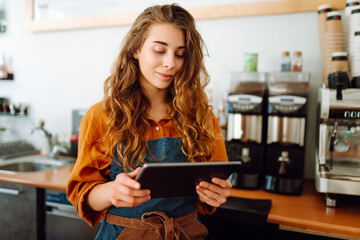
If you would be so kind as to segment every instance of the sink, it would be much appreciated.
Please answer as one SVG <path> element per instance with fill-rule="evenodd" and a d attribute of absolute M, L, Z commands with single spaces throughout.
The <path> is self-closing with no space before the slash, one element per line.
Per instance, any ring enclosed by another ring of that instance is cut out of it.
<path fill-rule="evenodd" d="M 0 161 L 0 173 L 13 173 L 11 174 L 17 173 L 32 172 L 45 171 L 55 169 L 75 162 L 73 160 L 65 159 L 51 159 L 47 157 L 43 156 L 35 155 L 37 156 L 31 155 L 33 156 L 26 156 L 8 159 Z"/>

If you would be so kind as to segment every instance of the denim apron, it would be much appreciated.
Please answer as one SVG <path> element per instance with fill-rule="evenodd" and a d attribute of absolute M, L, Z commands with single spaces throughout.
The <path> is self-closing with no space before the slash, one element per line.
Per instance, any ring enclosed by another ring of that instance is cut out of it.
<path fill-rule="evenodd" d="M 150 226 L 157 228 L 157 234 L 164 234 L 164 228 L 158 227 L 162 224 L 170 229 L 169 232 L 174 231 L 173 226 L 176 225 L 178 229 L 175 229 L 179 235 L 179 231 L 184 231 L 179 226 L 183 223 L 189 225 L 189 219 L 197 218 L 196 205 L 196 196 L 189 196 L 185 197 L 163 198 L 152 199 L 138 206 L 132 207 L 119 207 L 111 206 L 106 217 L 103 222 L 97 235 L 95 240 L 125 239 L 129 239 L 129 236 L 138 234 L 137 237 L 144 239 L 175 239 L 174 234 L 170 237 L 168 232 L 165 237 L 153 236 L 148 233 L 140 233 L 141 229 L 146 229 Z M 148 141 L 149 150 L 155 158 L 164 162 L 187 162 L 187 157 L 181 152 L 181 138 L 176 138 L 165 137 Z M 113 157 L 111 164 L 110 181 L 115 180 L 117 174 L 124 172 L 123 168 L 117 164 Z M 203 235 L 207 235 L 206 227 L 197 222 L 191 223 L 187 231 L 201 230 Z M 129 235 L 123 238 L 118 237 L 127 226 L 136 229 Z M 145 162 L 155 162 L 155 159 L 148 153 L 145 158 Z M 116 151 L 114 157 L 120 162 Z M 169 227 L 169 222 L 173 224 Z"/>

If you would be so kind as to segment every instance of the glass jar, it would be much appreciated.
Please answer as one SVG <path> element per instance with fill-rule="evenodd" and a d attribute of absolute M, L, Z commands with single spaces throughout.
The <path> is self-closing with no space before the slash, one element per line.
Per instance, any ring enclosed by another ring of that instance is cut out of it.
<path fill-rule="evenodd" d="M 244 56 L 244 72 L 257 72 L 257 68 L 258 54 L 256 53 L 245 53 Z"/>
<path fill-rule="evenodd" d="M 301 72 L 302 71 L 303 63 L 302 52 L 300 51 L 295 51 L 293 55 L 293 57 L 291 67 L 291 71 Z"/>
<path fill-rule="evenodd" d="M 291 71 L 291 62 L 290 53 L 288 51 L 284 51 L 282 52 L 281 61 L 281 70 L 282 72 L 286 72 Z"/>

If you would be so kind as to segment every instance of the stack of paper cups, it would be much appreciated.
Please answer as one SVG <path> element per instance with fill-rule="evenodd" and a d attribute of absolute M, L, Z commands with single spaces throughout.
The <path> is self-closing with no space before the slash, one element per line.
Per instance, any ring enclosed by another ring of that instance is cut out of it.
<path fill-rule="evenodd" d="M 355 57 L 357 54 L 359 50 L 356 45 L 355 42 L 355 33 L 360 27 L 360 5 L 358 5 L 353 8 L 351 12 L 350 21 L 349 34 L 350 32 L 349 43 L 349 48 L 350 72 L 350 76 L 351 78 L 358 74 L 358 62 L 356 62 Z"/>
<path fill-rule="evenodd" d="M 324 54 L 322 62 L 323 62 L 323 75 L 325 79 L 326 80 L 322 80 L 325 82 L 326 86 L 328 86 L 328 82 L 327 79 L 329 74 L 331 62 L 332 60 L 332 53 L 335 52 L 342 52 L 343 50 L 343 35 L 342 30 L 341 13 L 338 11 L 332 11 L 327 13 L 327 19 L 325 23 L 324 46 Z"/>
<path fill-rule="evenodd" d="M 320 49 L 322 66 L 322 71 L 324 74 L 324 68 L 325 58 L 324 51 L 325 53 L 324 46 L 324 37 L 326 28 L 325 24 L 327 19 L 327 13 L 332 11 L 330 5 L 322 5 L 318 7 L 318 29 L 320 45 Z M 327 76 L 324 75 L 323 78 L 323 83 L 326 83 L 327 81 Z"/>
<path fill-rule="evenodd" d="M 344 50 L 349 53 L 349 46 L 350 32 L 349 27 L 350 29 L 350 18 L 352 9 L 357 6 L 360 5 L 359 0 L 347 0 L 346 2 L 346 6 L 342 19 L 343 28 L 344 46 Z M 350 56 L 349 54 L 348 56 Z"/>
<path fill-rule="evenodd" d="M 352 77 L 355 78 L 360 77 L 360 28 L 359 28 L 354 31 L 354 35 L 352 43 L 352 51 L 350 63 L 350 67 L 352 70 Z"/>
<path fill-rule="evenodd" d="M 330 67 L 330 74 L 333 73 L 340 72 L 344 72 L 348 73 L 349 71 L 348 63 L 347 52 L 333 52 L 332 55 L 332 61 Z"/>

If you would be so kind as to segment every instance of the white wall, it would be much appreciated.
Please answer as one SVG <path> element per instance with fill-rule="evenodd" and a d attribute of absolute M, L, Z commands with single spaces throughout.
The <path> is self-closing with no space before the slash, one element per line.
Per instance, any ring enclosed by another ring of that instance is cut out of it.
<path fill-rule="evenodd" d="M 47 129 L 59 135 L 69 136 L 71 129 L 71 110 L 77 108 L 86 108 L 103 98 L 103 82 L 110 72 L 110 67 L 119 52 L 121 41 L 131 26 L 36 33 L 26 32 L 25 5 L 25 0 L 6 1 L 6 9 L 8 24 L 8 31 L 0 36 L 0 52 L 11 54 L 13 58 L 15 81 L 6 81 L 0 82 L 0 96 L 7 96 L 15 103 L 25 103 L 30 105 L 30 118 L 35 125 L 40 118 L 45 119 Z M 317 12 L 305 13 L 204 20 L 198 21 L 197 25 L 206 43 L 209 55 L 206 59 L 206 66 L 211 76 L 211 82 L 209 87 L 213 89 L 215 102 L 228 90 L 229 82 L 227 76 L 228 71 L 243 70 L 243 52 L 259 52 L 258 71 L 278 71 L 280 67 L 280 56 L 283 49 L 292 52 L 298 50 L 303 52 L 304 60 L 303 70 L 311 72 L 310 98 L 307 135 L 305 170 L 305 178 L 313 178 L 315 139 L 315 118 L 317 95 L 317 89 L 321 83 L 321 71 L 320 54 L 317 30 Z"/>

